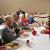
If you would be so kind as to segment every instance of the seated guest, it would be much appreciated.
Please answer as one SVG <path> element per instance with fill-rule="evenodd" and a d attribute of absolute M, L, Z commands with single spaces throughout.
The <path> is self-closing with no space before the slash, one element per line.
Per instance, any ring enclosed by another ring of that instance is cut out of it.
<path fill-rule="evenodd" d="M 0 24 L 3 24 L 4 23 L 4 19 L 3 21 L 2 16 L 0 16 Z"/>
<path fill-rule="evenodd" d="M 19 18 L 20 16 L 20 21 L 22 22 L 20 22 L 22 27 L 24 28 L 22 29 L 26 29 L 26 26 L 30 25 L 29 24 L 29 22 L 27 18 L 22 14 L 20 14 Z"/>
<path fill-rule="evenodd" d="M 31 25 L 33 22 L 35 22 L 34 19 L 34 14 L 32 13 L 30 13 L 28 19 Z"/>
<path fill-rule="evenodd" d="M 17 12 L 16 12 L 18 15 L 19 16 L 21 12 L 25 17 L 25 12 L 23 11 L 19 8 Z"/>
<path fill-rule="evenodd" d="M 5 17 L 5 20 L 6 26 L 3 30 L 2 32 L 2 36 L 3 42 L 4 44 L 9 43 L 14 40 L 18 38 L 23 32 L 22 30 L 18 29 L 19 28 L 14 29 L 14 22 L 13 17 L 10 16 L 12 15 L 9 15 Z"/>
<path fill-rule="evenodd" d="M 30 22 L 28 18 L 29 17 L 29 13 L 25 13 L 25 18 L 26 16 L 25 20 L 30 24 Z"/>
<path fill-rule="evenodd" d="M 13 15 L 14 21 L 14 27 L 15 29 L 18 25 L 18 20 L 19 18 L 17 14 L 15 14 Z"/>
<path fill-rule="evenodd" d="M 15 29 L 18 28 L 18 30 L 21 26 L 21 22 L 20 19 L 17 14 L 15 14 L 13 15 L 14 21 L 13 23 L 15 24 L 13 24 Z"/>

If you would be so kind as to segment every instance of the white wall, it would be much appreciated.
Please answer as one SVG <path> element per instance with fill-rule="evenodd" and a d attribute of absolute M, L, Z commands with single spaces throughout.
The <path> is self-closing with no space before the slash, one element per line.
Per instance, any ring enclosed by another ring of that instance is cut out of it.
<path fill-rule="evenodd" d="M 18 8 L 24 9 L 26 11 L 30 11 L 31 9 L 31 11 L 35 10 L 33 11 L 37 10 L 40 11 L 45 10 L 46 11 L 50 10 L 50 0 L 0 0 L 0 14 L 3 13 L 11 13 L 17 11 Z"/>

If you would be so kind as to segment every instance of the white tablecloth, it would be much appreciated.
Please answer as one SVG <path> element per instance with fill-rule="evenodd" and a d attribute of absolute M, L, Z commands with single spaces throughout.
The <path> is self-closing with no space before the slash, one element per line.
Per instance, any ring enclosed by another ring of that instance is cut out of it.
<path fill-rule="evenodd" d="M 27 32 L 29 35 L 29 37 L 25 38 L 19 38 L 15 40 L 17 41 L 21 41 L 19 42 L 21 45 L 21 47 L 17 49 L 13 49 L 16 50 L 50 50 L 50 47 L 49 36 L 48 34 L 41 34 L 38 36 L 34 36 L 30 33 L 32 32 Z M 27 46 L 26 43 L 27 40 L 31 41 L 30 42 L 30 46 Z"/>
<path fill-rule="evenodd" d="M 13 49 L 16 50 L 50 50 L 50 46 L 49 35 L 48 34 L 38 34 L 40 35 L 38 36 L 34 36 L 30 33 L 32 32 L 27 32 L 29 35 L 29 37 L 25 38 L 19 38 L 14 41 L 15 42 L 19 41 L 18 42 L 20 43 L 20 47 L 17 49 Z M 26 43 L 27 40 L 31 41 L 30 42 L 30 46 L 27 46 Z M 40 33 L 40 31 L 38 28 L 34 28 L 38 31 L 39 31 L 39 33 Z M 0 27 L 1 30 L 4 26 L 5 25 L 1 26 Z M 1 37 L 0 36 L 0 38 L 1 38 Z"/>

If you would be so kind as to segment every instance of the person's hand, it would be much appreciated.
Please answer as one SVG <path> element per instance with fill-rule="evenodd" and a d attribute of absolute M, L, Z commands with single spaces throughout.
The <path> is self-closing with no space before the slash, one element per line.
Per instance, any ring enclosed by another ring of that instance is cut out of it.
<path fill-rule="evenodd" d="M 24 30 L 20 30 L 19 33 L 20 35 L 24 33 Z"/>

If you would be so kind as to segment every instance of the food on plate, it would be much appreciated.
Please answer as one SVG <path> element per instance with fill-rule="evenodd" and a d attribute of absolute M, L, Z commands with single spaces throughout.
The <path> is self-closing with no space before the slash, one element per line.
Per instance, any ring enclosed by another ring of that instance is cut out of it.
<path fill-rule="evenodd" d="M 50 34 L 50 30 L 48 29 L 46 29 L 42 31 L 46 34 Z"/>
<path fill-rule="evenodd" d="M 7 46 L 5 47 L 10 48 L 18 48 L 19 47 L 19 43 L 10 43 L 5 45 Z"/>

